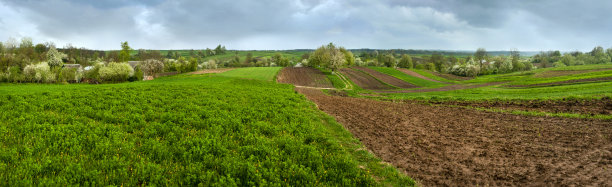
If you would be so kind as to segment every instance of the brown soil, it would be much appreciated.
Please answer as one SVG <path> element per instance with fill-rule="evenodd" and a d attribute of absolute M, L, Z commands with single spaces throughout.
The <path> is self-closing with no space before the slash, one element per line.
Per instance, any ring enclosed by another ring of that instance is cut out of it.
<path fill-rule="evenodd" d="M 506 87 L 535 87 L 552 86 L 556 86 L 561 85 L 578 83 L 591 82 L 595 82 L 612 81 L 612 77 L 604 77 L 602 78 L 596 78 L 584 79 L 580 79 L 564 81 L 547 83 L 536 84 L 524 85 L 506 85 Z"/>
<path fill-rule="evenodd" d="M 344 68 L 339 70 L 342 74 L 346 75 L 351 81 L 359 86 L 364 89 L 375 90 L 393 89 L 393 87 L 384 84 L 378 80 L 373 77 L 362 72 L 357 71 L 349 68 Z"/>
<path fill-rule="evenodd" d="M 379 80 L 391 85 L 401 88 L 417 88 L 418 86 L 412 84 L 404 81 L 395 77 L 385 74 L 369 68 L 365 67 L 352 67 L 355 69 L 363 71 Z"/>
<path fill-rule="evenodd" d="M 190 74 L 202 74 L 217 73 L 221 73 L 231 70 L 236 69 L 234 68 L 221 68 L 219 69 L 204 69 L 202 70 L 189 73 Z"/>
<path fill-rule="evenodd" d="M 466 77 L 458 76 L 450 74 L 446 74 L 430 71 L 429 72 L 439 77 L 445 78 L 445 79 L 461 81 L 466 80 L 470 80 L 474 78 L 472 77 Z"/>
<path fill-rule="evenodd" d="M 458 85 L 460 84 L 446 86 L 438 88 L 425 89 L 407 90 L 396 90 L 380 91 L 376 91 L 374 92 L 383 93 L 409 93 L 424 92 L 445 91 L 457 90 L 464 89 L 468 89 L 481 87 L 497 85 L 502 84 L 507 82 L 491 82 L 489 83 L 474 85 Z"/>
<path fill-rule="evenodd" d="M 408 69 L 400 68 L 398 70 L 408 75 L 419 78 L 435 82 L 442 83 L 446 83 L 441 81 L 440 81 L 429 78 L 415 72 Z"/>
<path fill-rule="evenodd" d="M 587 73 L 601 71 L 612 70 L 611 68 L 607 68 L 609 69 L 601 69 L 583 70 L 571 70 L 553 71 L 547 71 L 539 73 L 538 73 L 533 77 L 542 78 L 546 78 L 562 76 L 577 74 Z"/>
<path fill-rule="evenodd" d="M 563 118 L 525 116 L 479 111 L 471 109 L 433 106 L 411 103 L 396 103 L 357 98 L 324 95 L 320 90 L 297 88 L 298 91 L 317 104 L 320 109 L 333 116 L 358 138 L 371 151 L 386 162 L 391 163 L 425 186 L 478 186 L 482 185 L 501 186 L 566 186 L 570 185 L 581 186 L 612 186 L 612 129 L 609 121 Z"/>
<path fill-rule="evenodd" d="M 285 67 L 280 72 L 277 77 L 277 82 L 281 83 L 285 83 L 292 84 L 298 86 L 316 87 L 323 88 L 333 88 L 333 86 L 327 78 L 325 74 L 324 74 L 319 70 L 314 68 L 308 67 Z"/>
<path fill-rule="evenodd" d="M 608 97 L 601 98 L 603 99 L 583 100 L 541 100 L 519 101 L 481 101 L 427 101 L 427 103 L 446 105 L 467 106 L 485 108 L 493 108 L 509 110 L 534 111 L 556 113 L 572 113 L 594 115 L 600 114 L 607 115 L 612 114 L 612 99 Z M 412 100 L 407 102 L 413 102 Z"/>

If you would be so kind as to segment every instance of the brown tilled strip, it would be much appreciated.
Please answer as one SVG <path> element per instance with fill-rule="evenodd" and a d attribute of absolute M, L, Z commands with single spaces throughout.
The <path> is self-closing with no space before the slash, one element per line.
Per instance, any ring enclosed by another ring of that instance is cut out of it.
<path fill-rule="evenodd" d="M 612 146 L 612 129 L 608 121 L 528 116 L 486 112 L 463 108 L 455 108 L 406 103 L 396 103 L 356 98 L 324 95 L 320 90 L 297 88 L 295 89 L 317 104 L 320 109 L 333 116 L 358 138 L 370 150 L 383 160 L 392 164 L 402 170 L 425 186 L 517 186 L 612 186 Z"/>

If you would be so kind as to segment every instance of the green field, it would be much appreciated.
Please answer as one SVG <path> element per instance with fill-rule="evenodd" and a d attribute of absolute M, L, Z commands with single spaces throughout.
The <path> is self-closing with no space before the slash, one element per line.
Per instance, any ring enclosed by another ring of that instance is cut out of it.
<path fill-rule="evenodd" d="M 608 81 L 602 82 L 590 82 L 528 88 L 527 87 L 519 88 L 506 87 L 506 85 L 526 85 L 558 82 L 572 80 L 596 78 L 612 77 L 612 70 L 604 70 L 612 67 L 612 65 L 587 65 L 583 66 L 577 66 L 554 68 L 546 68 L 523 72 L 516 72 L 507 74 L 503 74 L 480 76 L 472 80 L 460 81 L 456 81 L 456 83 L 466 85 L 475 85 L 494 82 L 505 82 L 500 85 L 458 90 L 430 92 L 408 93 L 396 93 L 382 94 L 388 97 L 395 99 L 442 100 L 523 100 L 546 99 L 560 99 L 569 97 L 584 98 L 598 98 L 606 96 L 612 96 L 612 82 Z M 592 72 L 552 77 L 536 77 L 537 74 L 549 71 L 587 70 L 604 69 L 603 71 Z M 421 74 L 428 72 L 420 70 L 415 71 Z M 393 74 L 384 71 L 380 71 L 389 74 Z M 382 68 L 376 68 L 377 71 Z"/>
<path fill-rule="evenodd" d="M 275 77 L 282 67 L 251 67 L 247 68 L 239 68 L 218 74 L 221 76 L 238 78 L 253 79 L 258 80 L 271 81 L 275 79 Z"/>
<path fill-rule="evenodd" d="M 74 84 L 68 85 L 0 84 L 0 186 L 62 186 L 67 185 L 124 186 L 148 185 L 173 186 L 213 185 L 224 186 L 333 186 L 414 185 L 414 181 L 388 166 L 372 155 L 347 131 L 331 117 L 320 111 L 302 95 L 296 93 L 291 85 L 279 84 L 269 81 L 280 68 L 244 68 L 218 75 L 179 75 L 143 82 L 96 85 Z"/>
<path fill-rule="evenodd" d="M 398 70 L 393 68 L 383 67 L 368 67 L 370 68 L 385 74 L 390 75 L 394 77 L 404 81 L 415 85 L 421 87 L 438 87 L 446 84 L 431 81 L 411 76 L 404 73 Z"/>

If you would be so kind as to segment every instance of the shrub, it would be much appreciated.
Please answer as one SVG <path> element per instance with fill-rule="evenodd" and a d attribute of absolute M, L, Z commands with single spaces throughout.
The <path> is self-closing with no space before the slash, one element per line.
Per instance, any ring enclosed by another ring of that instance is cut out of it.
<path fill-rule="evenodd" d="M 520 71 L 524 71 L 526 69 L 526 65 L 523 63 L 519 62 L 515 64 L 517 65 L 513 67 L 515 69 L 513 70 Z"/>
<path fill-rule="evenodd" d="M 415 69 L 425 69 L 424 65 L 422 64 L 417 64 L 415 67 Z"/>
<path fill-rule="evenodd" d="M 92 69 L 86 70 L 84 72 L 83 77 L 87 79 L 98 80 L 100 79 L 99 75 L 99 71 L 103 66 L 104 68 L 104 63 L 100 61 L 96 61 L 98 62 L 95 62 Z"/>
<path fill-rule="evenodd" d="M 471 59 L 467 63 L 459 64 L 461 65 L 456 65 L 452 67 L 448 70 L 449 73 L 460 76 L 466 76 L 473 77 L 479 74 L 480 72 L 480 66 L 477 64 Z"/>
<path fill-rule="evenodd" d="M 427 70 L 431 71 L 435 71 L 436 67 L 434 63 L 428 63 L 426 67 L 427 69 Z"/>
<path fill-rule="evenodd" d="M 164 70 L 164 63 L 161 62 L 161 61 L 153 59 L 149 59 L 139 63 L 139 65 L 138 65 L 144 74 L 144 75 L 151 76 L 155 76 L 155 74 L 160 73 Z"/>
<path fill-rule="evenodd" d="M 24 77 L 22 74 L 21 69 L 17 66 L 13 66 L 8 69 L 7 81 L 12 82 L 20 82 L 24 81 Z"/>
<path fill-rule="evenodd" d="M 50 66 L 45 62 L 41 62 L 43 63 L 36 64 L 32 64 L 25 67 L 23 73 L 26 81 L 50 83 L 55 81 L 55 74 L 51 71 Z"/>
<path fill-rule="evenodd" d="M 567 65 L 565 64 L 561 61 L 556 61 L 558 62 L 553 63 L 553 67 L 564 67 Z"/>
<path fill-rule="evenodd" d="M 524 70 L 528 71 L 534 69 L 534 66 L 531 62 L 527 61 L 522 63 L 524 64 Z"/>
<path fill-rule="evenodd" d="M 210 59 L 207 63 L 206 66 L 207 69 L 216 69 L 217 67 L 216 61 L 214 59 Z"/>
<path fill-rule="evenodd" d="M 129 64 L 125 63 L 121 63 L 111 62 L 104 67 L 100 68 L 99 73 L 100 78 L 105 81 L 106 81 L 118 82 L 127 81 L 129 77 L 134 75 L 134 71 L 132 67 Z"/>
<path fill-rule="evenodd" d="M 499 73 L 508 73 L 512 71 L 513 70 L 513 66 L 511 61 L 506 58 L 505 58 L 498 62 L 496 63 L 499 63 L 498 72 Z"/>

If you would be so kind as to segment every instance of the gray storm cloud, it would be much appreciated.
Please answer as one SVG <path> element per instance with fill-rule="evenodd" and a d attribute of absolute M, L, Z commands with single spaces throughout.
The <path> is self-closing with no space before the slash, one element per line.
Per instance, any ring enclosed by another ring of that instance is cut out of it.
<path fill-rule="evenodd" d="M 51 41 L 61 46 L 68 43 L 78 46 L 96 49 L 118 49 L 120 41 L 129 41 L 133 48 L 164 49 L 199 49 L 223 44 L 232 49 L 292 49 L 315 48 L 330 41 L 349 48 L 382 48 L 472 50 L 481 46 L 491 50 L 507 50 L 513 48 L 524 50 L 588 50 L 597 45 L 612 47 L 612 11 L 612 1 L 604 0 L 573 1 L 555 0 L 529 1 L 492 1 L 462 0 L 446 1 L 386 0 L 380 1 L 358 0 L 320 0 L 316 1 L 298 0 L 266 0 L 204 1 L 192 0 L 166 1 L 162 0 L 144 1 L 113 0 L 109 1 L 45 0 L 41 1 L 19 0 L 0 0 L 0 40 L 30 36 L 37 42 Z"/>

